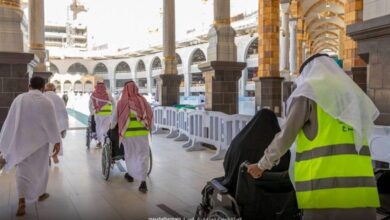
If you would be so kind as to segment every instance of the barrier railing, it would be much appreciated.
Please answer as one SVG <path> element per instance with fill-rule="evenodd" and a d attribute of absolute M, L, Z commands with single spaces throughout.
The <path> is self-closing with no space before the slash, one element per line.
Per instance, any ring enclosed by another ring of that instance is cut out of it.
<path fill-rule="evenodd" d="M 370 145 L 371 154 L 372 158 L 374 161 L 383 162 L 390 164 L 390 127 L 386 126 L 376 126 L 374 129 L 373 134 L 370 140 L 369 147 Z"/>
<path fill-rule="evenodd" d="M 252 116 L 240 115 L 227 115 L 223 113 L 210 111 L 185 109 L 177 109 L 173 107 L 160 107 L 153 107 L 154 115 L 154 133 L 166 133 L 161 130 L 165 129 L 169 130 L 168 138 L 174 138 L 175 141 L 182 141 L 186 142 L 181 146 L 188 151 L 196 151 L 205 149 L 204 144 L 214 145 L 217 149 L 215 155 L 211 156 L 211 160 L 216 160 L 223 159 L 233 139 L 248 123 L 252 118 Z M 373 160 L 390 163 L 390 127 L 382 126 L 376 126 L 369 143 Z M 280 126 L 284 123 L 283 119 L 278 118 Z"/>
<path fill-rule="evenodd" d="M 237 115 L 227 115 L 220 112 L 206 111 L 200 110 L 178 109 L 171 107 L 154 107 L 154 125 L 155 129 L 153 133 L 157 134 L 162 133 L 162 129 L 168 129 L 169 131 L 167 138 L 175 138 L 174 141 L 187 141 L 182 146 L 188 151 L 193 151 L 204 150 L 205 148 L 202 144 L 207 144 L 215 146 L 217 150 L 211 160 L 216 160 L 223 159 L 233 138 L 240 132 L 251 119 L 251 116 Z"/>

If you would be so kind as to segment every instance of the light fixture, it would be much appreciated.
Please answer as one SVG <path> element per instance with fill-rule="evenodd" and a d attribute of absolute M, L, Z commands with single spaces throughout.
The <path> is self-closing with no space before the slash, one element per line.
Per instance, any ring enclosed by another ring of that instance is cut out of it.
<path fill-rule="evenodd" d="M 326 2 L 326 8 L 330 8 L 330 4 L 328 0 Z"/>

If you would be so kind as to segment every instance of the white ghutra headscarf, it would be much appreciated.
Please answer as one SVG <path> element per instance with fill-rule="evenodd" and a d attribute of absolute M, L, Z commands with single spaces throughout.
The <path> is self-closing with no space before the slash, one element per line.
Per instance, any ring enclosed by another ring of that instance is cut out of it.
<path fill-rule="evenodd" d="M 325 55 L 316 54 L 314 58 L 309 58 L 296 81 L 297 87 L 287 101 L 287 111 L 293 99 L 302 96 L 312 100 L 316 103 L 327 113 L 333 117 L 351 126 L 354 130 L 356 151 L 359 152 L 363 145 L 364 140 L 368 140 L 373 129 L 374 121 L 379 115 L 379 111 L 371 100 L 357 85 L 336 63 L 333 59 Z"/>

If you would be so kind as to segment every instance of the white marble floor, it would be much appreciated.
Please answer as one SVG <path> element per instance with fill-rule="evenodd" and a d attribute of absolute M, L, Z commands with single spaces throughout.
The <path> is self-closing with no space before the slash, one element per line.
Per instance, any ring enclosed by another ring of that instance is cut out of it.
<path fill-rule="evenodd" d="M 71 130 L 64 141 L 64 157 L 60 158 L 60 164 L 51 166 L 48 190 L 51 196 L 47 201 L 28 205 L 26 216 L 21 218 L 15 217 L 17 201 L 14 171 L 9 173 L 4 173 L 0 178 L 0 220 L 17 219 L 37 219 L 41 220 L 68 219 L 80 219 L 93 220 L 108 219 L 112 220 L 121 219 L 148 219 L 148 217 L 173 217 L 169 213 L 158 207 L 163 204 L 173 210 L 179 215 L 185 217 L 193 217 L 196 207 L 201 202 L 201 191 L 206 182 L 212 178 L 223 175 L 222 161 L 214 162 L 208 160 L 214 154 L 210 151 L 193 152 L 187 153 L 181 147 L 181 143 L 165 138 L 165 135 L 158 135 L 153 137 L 153 172 L 147 180 L 149 191 L 146 195 L 138 192 L 138 183 L 127 183 L 123 177 L 124 173 L 120 172 L 118 168 L 114 169 L 108 182 L 102 179 L 101 172 L 101 149 L 92 148 L 88 151 L 85 146 L 85 130 Z M 71 123 L 77 127 L 81 125 L 72 118 Z"/>

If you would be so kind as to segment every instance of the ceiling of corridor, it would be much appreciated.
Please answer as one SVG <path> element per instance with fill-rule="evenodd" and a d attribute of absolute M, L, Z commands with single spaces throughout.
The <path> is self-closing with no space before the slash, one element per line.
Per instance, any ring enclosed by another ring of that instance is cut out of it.
<path fill-rule="evenodd" d="M 304 24 L 304 32 L 310 36 L 311 43 L 316 52 L 326 50 L 330 50 L 337 53 L 339 49 L 340 35 L 342 35 L 345 28 L 344 16 L 344 4 L 346 0 L 300 0 L 302 7 L 303 16 Z"/>

